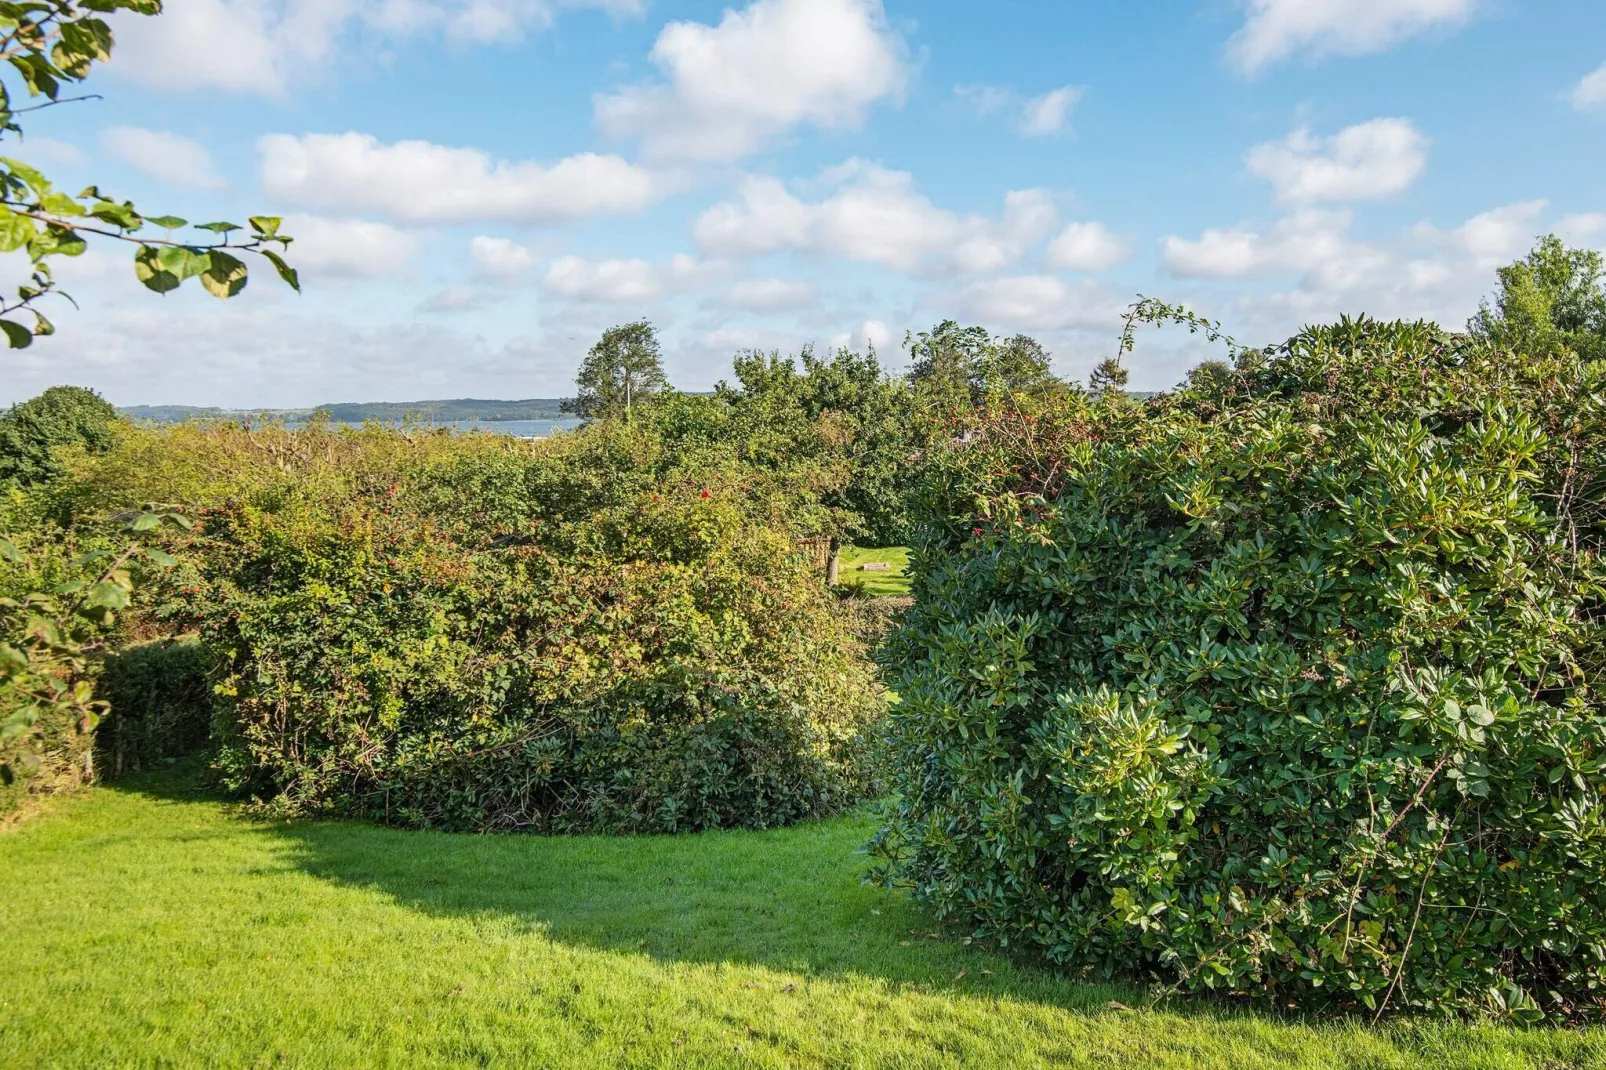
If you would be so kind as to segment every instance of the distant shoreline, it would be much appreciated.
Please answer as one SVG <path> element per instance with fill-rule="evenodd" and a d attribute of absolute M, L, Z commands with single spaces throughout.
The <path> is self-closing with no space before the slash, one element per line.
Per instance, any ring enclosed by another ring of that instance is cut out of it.
<path fill-rule="evenodd" d="M 308 422 L 320 414 L 336 424 L 358 425 L 372 421 L 395 423 L 408 422 L 457 426 L 464 425 L 539 421 L 574 425 L 579 422 L 562 410 L 562 399 L 492 400 L 457 399 L 413 402 L 334 403 L 295 409 L 226 409 L 218 407 L 171 405 L 124 406 L 119 410 L 130 419 L 167 423 L 214 420 L 260 420 L 299 424 Z"/>

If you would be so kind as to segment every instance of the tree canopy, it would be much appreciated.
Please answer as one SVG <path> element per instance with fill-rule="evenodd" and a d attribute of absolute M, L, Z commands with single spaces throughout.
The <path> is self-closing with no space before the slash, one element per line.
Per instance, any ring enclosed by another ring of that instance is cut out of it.
<path fill-rule="evenodd" d="M 57 452 L 58 448 L 76 446 L 95 452 L 103 452 L 114 444 L 114 428 L 120 417 L 116 409 L 93 390 L 70 386 L 51 387 L 38 397 L 14 406 L 0 416 L 0 488 L 9 485 L 29 486 L 49 481 L 63 473 L 64 468 Z"/>
<path fill-rule="evenodd" d="M 589 419 L 630 415 L 633 406 L 649 401 L 669 387 L 662 363 L 661 349 L 654 327 L 645 320 L 609 328 L 590 350 L 577 375 L 577 397 L 566 405 L 566 410 Z"/>
<path fill-rule="evenodd" d="M 1492 301 L 1486 300 L 1468 324 L 1469 332 L 1479 339 L 1532 356 L 1551 355 L 1567 349 L 1587 359 L 1606 359 L 1606 264 L 1598 251 L 1569 248 L 1554 234 L 1541 239 L 1525 258 L 1498 270 L 1499 290 Z"/>

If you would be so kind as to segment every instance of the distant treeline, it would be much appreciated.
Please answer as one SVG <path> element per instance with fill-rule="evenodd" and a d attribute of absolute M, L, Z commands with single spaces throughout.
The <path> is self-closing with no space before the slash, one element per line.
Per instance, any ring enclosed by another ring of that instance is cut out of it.
<path fill-rule="evenodd" d="M 565 419 L 560 399 L 498 400 L 459 399 L 409 402 L 336 403 L 301 409 L 267 410 L 229 410 L 220 408 L 170 405 L 125 407 L 120 411 L 129 418 L 163 423 L 250 418 L 303 423 L 322 413 L 335 422 L 360 424 L 369 421 L 398 422 L 410 420 L 437 423 L 451 423 L 467 421 L 491 422 Z"/>

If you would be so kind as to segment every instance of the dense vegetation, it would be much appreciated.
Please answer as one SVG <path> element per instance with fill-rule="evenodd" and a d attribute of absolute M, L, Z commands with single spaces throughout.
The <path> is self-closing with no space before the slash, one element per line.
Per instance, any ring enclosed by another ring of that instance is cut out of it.
<path fill-rule="evenodd" d="M 893 716 L 897 806 L 876 846 L 888 873 L 976 934 L 1109 975 L 1135 971 L 1183 989 L 1249 993 L 1302 1006 L 1487 1010 L 1523 1017 L 1596 1013 L 1606 981 L 1606 867 L 1600 832 L 1606 783 L 1606 711 L 1597 690 L 1606 652 L 1601 620 L 1606 371 L 1562 346 L 1524 356 L 1426 325 L 1348 321 L 1305 332 L 1272 351 L 1239 351 L 1236 366 L 1141 407 L 1118 395 L 993 409 L 931 468 L 915 555 L 915 606 L 887 656 L 901 700 Z"/>
<path fill-rule="evenodd" d="M 1120 358 L 1101 364 L 1087 391 L 1057 379 L 1037 343 L 946 323 L 910 339 L 911 374 L 888 377 L 873 354 L 743 354 L 711 396 L 664 387 L 649 325 L 610 331 L 582 373 L 589 424 L 546 442 L 406 429 L 60 422 L 0 506 L 8 796 L 166 760 L 205 739 L 215 782 L 275 813 L 348 815 L 439 829 L 639 832 L 777 826 L 889 792 L 890 818 L 872 845 L 880 873 L 974 935 L 1071 967 L 1309 1007 L 1594 1018 L 1606 976 L 1606 859 L 1600 854 L 1606 725 L 1595 689 L 1601 663 L 1603 367 L 1592 360 L 1599 263 L 1546 241 L 1501 276 L 1501 294 L 1459 335 L 1428 325 L 1345 320 L 1265 350 L 1240 348 L 1199 316 L 1146 300 L 1134 307 L 1121 357 L 1144 322 L 1175 322 L 1229 345 L 1233 361 L 1201 364 L 1175 392 L 1139 402 Z M 893 713 L 868 655 L 903 609 L 867 610 L 868 575 L 829 592 L 804 545 L 912 545 L 915 604 L 882 652 Z"/>

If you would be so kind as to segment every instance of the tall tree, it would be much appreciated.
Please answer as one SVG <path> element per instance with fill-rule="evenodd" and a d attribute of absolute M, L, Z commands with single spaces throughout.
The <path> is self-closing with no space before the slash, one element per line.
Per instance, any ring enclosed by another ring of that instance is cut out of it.
<path fill-rule="evenodd" d="M 668 388 L 656 331 L 649 322 L 639 321 L 609 328 L 590 350 L 577 375 L 577 397 L 565 403 L 565 410 L 590 419 L 629 416 L 633 407 L 648 401 Z"/>
<path fill-rule="evenodd" d="M 1598 251 L 1568 248 L 1556 235 L 1543 237 L 1526 257 L 1498 271 L 1500 289 L 1491 302 L 1486 299 L 1467 327 L 1475 337 L 1522 353 L 1540 355 L 1567 349 L 1589 359 L 1606 359 L 1606 264 Z"/>

